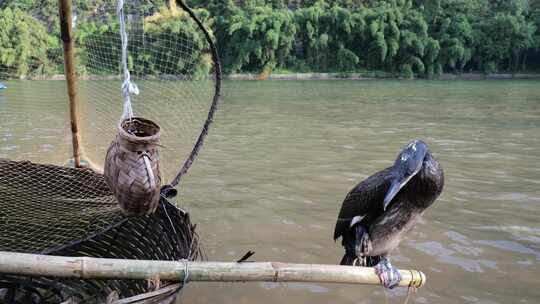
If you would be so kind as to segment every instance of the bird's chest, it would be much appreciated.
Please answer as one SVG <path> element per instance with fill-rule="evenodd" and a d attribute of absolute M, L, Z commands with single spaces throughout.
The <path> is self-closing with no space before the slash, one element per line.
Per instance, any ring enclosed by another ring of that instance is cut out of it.
<path fill-rule="evenodd" d="M 369 254 L 374 256 L 385 255 L 396 248 L 404 237 L 414 226 L 421 215 L 420 213 L 408 208 L 400 208 L 397 206 L 388 210 L 388 212 L 376 219 L 371 226 L 369 230 L 369 233 L 372 245 L 372 249 Z"/>

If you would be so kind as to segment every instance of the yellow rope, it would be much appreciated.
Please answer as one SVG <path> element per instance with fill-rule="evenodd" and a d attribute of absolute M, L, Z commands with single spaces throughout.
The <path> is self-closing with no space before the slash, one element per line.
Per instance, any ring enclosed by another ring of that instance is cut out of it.
<path fill-rule="evenodd" d="M 408 304 L 409 299 L 411 294 L 412 294 L 416 293 L 417 289 L 417 286 L 421 286 L 422 282 L 422 278 L 421 274 L 419 277 L 420 282 L 416 282 L 415 278 L 414 277 L 414 271 L 410 270 L 411 274 L 411 280 L 408 287 L 407 294 L 406 298 L 405 299 L 404 304 Z"/>

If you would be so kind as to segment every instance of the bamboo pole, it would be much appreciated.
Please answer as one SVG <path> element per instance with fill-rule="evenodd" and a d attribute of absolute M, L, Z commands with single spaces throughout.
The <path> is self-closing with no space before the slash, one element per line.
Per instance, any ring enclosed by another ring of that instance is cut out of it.
<path fill-rule="evenodd" d="M 69 99 L 70 116 L 71 124 L 72 140 L 74 164 L 76 168 L 81 167 L 80 158 L 81 160 L 80 144 L 81 140 L 78 127 L 78 106 L 76 84 L 76 78 L 74 56 L 74 51 L 72 27 L 72 4 L 71 0 L 59 0 L 59 10 L 61 33 L 61 38 L 63 42 L 64 60 L 64 67 L 67 83 L 67 88 Z"/>
<path fill-rule="evenodd" d="M 298 264 L 274 262 L 199 262 L 110 259 L 85 257 L 67 257 L 5 252 L 0 251 L 0 273 L 30 276 L 47 276 L 67 278 L 94 279 L 144 279 L 157 277 L 162 280 L 183 282 L 187 272 L 189 281 L 209 281 L 232 282 L 256 281 L 275 282 L 308 282 L 380 285 L 380 281 L 373 268 L 335 265 L 303 264 Z M 406 287 L 411 286 L 419 288 L 425 284 L 426 278 L 422 272 L 415 270 L 399 270 L 402 278 L 398 286 Z"/>

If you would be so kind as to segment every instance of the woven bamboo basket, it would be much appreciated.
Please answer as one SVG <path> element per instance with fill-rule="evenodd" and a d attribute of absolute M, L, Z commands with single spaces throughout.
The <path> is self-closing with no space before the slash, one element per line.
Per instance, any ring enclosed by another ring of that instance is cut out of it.
<path fill-rule="evenodd" d="M 160 186 L 161 182 L 158 149 L 160 133 L 160 127 L 155 123 L 144 118 L 134 117 L 120 122 L 118 126 L 118 134 L 116 138 L 111 144 L 107 152 L 104 169 L 105 180 L 118 201 L 123 212 L 130 216 L 137 216 L 153 213 L 158 205 L 160 194 Z"/>

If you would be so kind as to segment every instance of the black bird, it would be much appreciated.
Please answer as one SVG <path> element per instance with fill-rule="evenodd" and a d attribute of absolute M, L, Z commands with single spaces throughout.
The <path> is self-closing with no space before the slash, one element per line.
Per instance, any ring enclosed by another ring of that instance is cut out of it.
<path fill-rule="evenodd" d="M 391 288 L 397 286 L 401 278 L 397 269 L 393 268 L 388 258 L 388 254 L 397 247 L 406 233 L 411 230 L 424 212 L 438 197 L 442 191 L 444 183 L 444 177 L 442 168 L 439 163 L 432 155 L 426 143 L 420 140 L 413 140 L 400 152 L 392 166 L 376 173 L 360 183 L 348 193 L 342 205 L 336 224 L 334 234 L 334 241 L 342 236 L 342 244 L 345 248 L 345 254 L 341 261 L 342 265 L 374 266 L 377 273 L 384 287 Z"/>

